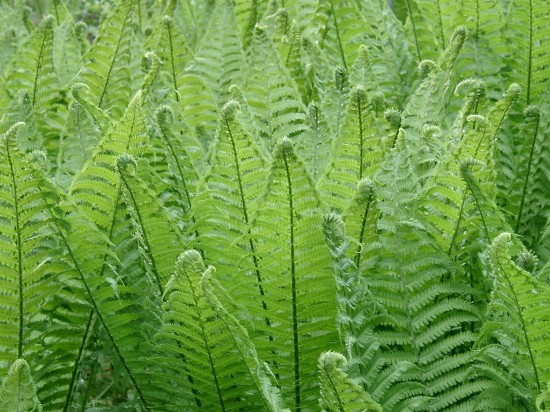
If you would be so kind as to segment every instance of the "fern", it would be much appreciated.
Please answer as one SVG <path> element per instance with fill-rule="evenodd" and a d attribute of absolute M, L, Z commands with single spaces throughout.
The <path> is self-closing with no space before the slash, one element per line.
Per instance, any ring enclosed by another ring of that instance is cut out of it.
<path fill-rule="evenodd" d="M 249 51 L 251 60 L 245 93 L 256 128 L 269 154 L 280 139 L 284 137 L 294 138 L 301 153 L 310 154 L 312 150 L 310 139 L 310 131 L 305 122 L 306 117 L 305 110 L 295 83 L 282 63 L 278 53 L 262 27 L 257 26 Z"/>
<path fill-rule="evenodd" d="M 382 408 L 375 402 L 354 382 L 345 375 L 344 369 L 346 365 L 346 360 L 342 355 L 332 352 L 326 352 L 321 355 L 319 361 L 319 365 L 321 385 L 321 394 L 320 405 L 323 411 L 353 411 L 376 412 L 381 412 Z"/>
<path fill-rule="evenodd" d="M 3 379 L 0 395 L 0 411 L 6 412 L 11 411 L 43 411 L 42 406 L 36 395 L 36 386 L 32 379 L 28 363 L 23 359 L 17 359 L 11 366 L 7 376 Z"/>
<path fill-rule="evenodd" d="M 219 302 L 215 302 L 210 275 L 215 270 L 213 267 L 205 268 L 199 253 L 193 249 L 184 253 L 177 259 L 175 276 L 170 280 L 166 288 L 167 302 L 164 307 L 162 327 L 156 337 L 158 349 L 162 350 L 162 356 L 170 356 L 170 362 L 163 362 L 170 371 L 173 382 L 180 390 L 175 393 L 179 397 L 186 396 L 188 402 L 192 400 L 196 407 L 214 410 L 231 410 L 245 408 L 256 409 L 270 405 L 272 410 L 277 410 L 277 400 L 256 396 L 261 389 L 261 368 L 258 375 L 252 370 L 250 362 L 256 362 L 261 367 L 253 352 L 243 352 L 243 347 L 227 343 L 232 342 L 236 343 L 246 336 L 236 330 L 237 326 L 234 319 L 230 319 L 227 314 L 218 316 L 210 304 L 219 309 Z M 183 407 L 185 398 L 171 400 L 171 404 Z M 233 379 L 225 379 L 221 372 L 232 374 Z M 205 289 L 201 289 L 201 278 L 206 279 L 203 283 Z"/>
<path fill-rule="evenodd" d="M 194 63 L 189 67 L 188 72 L 201 76 L 208 88 L 216 92 L 219 105 L 221 106 L 229 101 L 229 87 L 234 84 L 241 86 L 244 84 L 244 72 L 242 68 L 244 60 L 244 52 L 238 36 L 232 36 L 238 29 L 231 3 L 225 1 L 218 4 L 210 20 L 210 27 L 203 39 L 202 46 L 196 53 Z"/>
<path fill-rule="evenodd" d="M 85 64 L 79 76 L 79 80 L 87 85 L 91 89 L 92 102 L 102 109 L 107 108 L 108 112 L 115 118 L 119 117 L 129 102 L 131 90 L 129 66 L 130 62 L 130 56 L 133 2 L 129 0 L 125 0 L 112 10 L 107 20 L 103 24 L 97 40 L 84 57 Z"/>
<path fill-rule="evenodd" d="M 281 386 L 282 393 L 287 393 L 295 410 L 312 410 L 316 404 L 315 381 L 317 359 L 321 352 L 336 344 L 334 326 L 331 320 L 334 316 L 329 313 L 335 306 L 331 278 L 328 270 L 328 255 L 324 254 L 320 234 L 321 229 L 315 213 L 320 205 L 310 177 L 301 161 L 293 151 L 291 140 L 285 139 L 278 144 L 273 158 L 267 192 L 261 201 L 262 207 L 253 223 L 252 235 L 257 243 L 257 251 L 265 292 L 265 301 L 273 320 L 268 327 L 261 316 L 256 323 L 256 328 L 262 332 L 263 339 L 255 342 L 261 358 L 269 360 Z"/>
<path fill-rule="evenodd" d="M 474 369 L 478 374 L 486 374 L 491 377 L 500 376 L 505 378 L 495 380 L 495 384 L 500 386 L 497 393 L 503 394 L 509 391 L 514 395 L 515 401 L 506 396 L 499 398 L 488 398 L 486 402 L 496 404 L 499 409 L 499 403 L 507 399 L 511 402 L 523 402 L 525 406 L 533 405 L 537 395 L 544 390 L 549 379 L 550 365 L 548 361 L 548 345 L 549 335 L 544 319 L 548 318 L 548 301 L 550 294 L 548 286 L 539 282 L 530 274 L 516 265 L 510 256 L 516 255 L 522 249 L 507 232 L 498 236 L 491 244 L 490 253 L 491 274 L 494 282 L 494 289 L 489 307 L 489 319 L 482 328 L 477 345 L 480 351 L 479 358 L 484 362 Z M 491 391 L 486 394 L 490 397 L 496 392 Z"/>
<path fill-rule="evenodd" d="M 522 86 L 522 102 L 529 105 L 538 103 L 545 89 L 550 76 L 545 67 L 549 62 L 542 46 L 550 39 L 550 33 L 544 25 L 549 13 L 540 0 L 531 0 L 523 2 L 512 1 L 508 13 L 507 25 L 505 33 L 508 41 L 513 44 L 509 65 L 513 71 L 515 80 Z"/>
<path fill-rule="evenodd" d="M 381 142 L 381 127 L 376 119 L 375 104 L 360 85 L 352 90 L 340 133 L 333 143 L 332 158 L 327 170 L 326 175 L 322 177 L 319 183 L 319 189 L 324 195 L 325 204 L 343 210 L 347 207 L 344 200 L 352 199 L 352 194 L 358 181 L 362 179 L 372 177 L 377 170 L 378 166 L 383 159 L 384 154 Z"/>
<path fill-rule="evenodd" d="M 218 255 L 218 260 L 212 260 L 220 274 L 220 280 L 226 289 L 234 291 L 236 295 L 250 295 L 251 300 L 259 299 L 265 311 L 264 290 L 261 272 L 256 254 L 256 241 L 249 236 L 251 222 L 260 205 L 260 199 L 264 191 L 268 172 L 267 163 L 259 148 L 240 124 L 238 115 L 239 105 L 233 101 L 226 104 L 222 110 L 219 130 L 210 161 L 210 167 L 201 184 L 203 191 L 193 199 L 194 217 L 197 221 L 196 230 L 201 234 L 198 239 L 198 245 L 205 254 L 207 261 Z M 232 256 L 238 256 L 239 265 L 235 266 L 235 261 L 219 257 L 219 250 L 230 250 Z M 243 284 L 235 283 L 237 273 L 247 279 Z M 239 267 L 250 269 L 249 273 L 240 273 Z M 266 311 L 265 318 L 269 316 Z"/>

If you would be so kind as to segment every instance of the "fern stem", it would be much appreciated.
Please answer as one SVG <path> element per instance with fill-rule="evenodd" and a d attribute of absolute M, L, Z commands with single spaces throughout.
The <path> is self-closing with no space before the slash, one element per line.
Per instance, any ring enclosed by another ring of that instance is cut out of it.
<path fill-rule="evenodd" d="M 491 240 L 490 234 L 482 208 L 478 198 L 477 197 L 475 192 L 470 185 L 468 179 L 465 179 L 469 189 L 470 189 L 480 215 L 486 236 L 487 241 L 490 243 L 492 239 Z"/>
<path fill-rule="evenodd" d="M 347 410 L 346 409 L 340 395 L 339 391 L 332 378 L 332 374 L 327 371 L 327 367 L 325 364 L 324 368 L 325 376 L 329 383 L 333 393 L 335 395 L 338 405 L 338 412 L 344 412 Z"/>
<path fill-rule="evenodd" d="M 540 118 L 538 115 L 536 118 L 536 124 L 534 132 L 530 150 L 528 163 L 523 186 L 521 200 L 517 218 L 516 221 L 515 233 L 519 234 L 519 230 L 522 216 L 525 203 L 527 188 L 531 172 L 532 165 L 536 142 L 540 122 Z"/>
<path fill-rule="evenodd" d="M 406 3 L 410 18 L 414 39 L 414 41 L 418 57 L 418 61 L 421 62 L 422 60 L 419 44 L 415 22 L 415 21 L 410 3 L 410 0 L 406 0 Z"/>
<path fill-rule="evenodd" d="M 21 240 L 21 231 L 19 205 L 18 191 L 15 176 L 15 171 L 11 155 L 10 145 L 10 141 L 6 139 L 5 142 L 6 146 L 5 148 L 10 170 L 13 189 L 13 205 L 15 225 L 18 268 L 18 281 L 19 319 L 18 342 L 18 353 L 17 358 L 22 359 L 23 357 L 23 346 L 24 314 L 25 306 L 24 308 L 23 277 L 23 260 Z"/>
<path fill-rule="evenodd" d="M 364 138 L 363 134 L 362 115 L 361 99 L 359 94 L 356 95 L 358 115 L 359 131 L 360 158 L 359 169 L 359 173 L 358 180 L 363 179 L 364 157 L 364 144 L 363 142 Z"/>
<path fill-rule="evenodd" d="M 34 106 L 36 102 L 36 97 L 38 84 L 39 72 L 40 67 L 43 59 L 44 51 L 47 35 L 47 33 L 44 33 L 42 40 L 42 45 L 41 43 L 40 51 L 38 56 L 36 68 L 35 72 L 33 89 L 32 104 Z M 45 30 L 49 30 L 52 28 L 50 27 L 49 27 Z"/>
<path fill-rule="evenodd" d="M 372 202 L 373 194 L 372 196 L 372 192 L 366 203 L 362 221 L 361 224 L 361 228 L 358 240 L 358 245 L 355 257 L 354 262 L 358 269 L 360 268 L 361 260 L 361 252 L 363 245 L 363 240 L 366 228 L 366 223 Z"/>
<path fill-rule="evenodd" d="M 129 194 L 134 208 L 137 216 L 138 222 L 142 230 L 143 241 L 144 241 L 146 248 L 146 252 L 149 256 L 151 263 L 156 282 L 160 293 L 160 297 L 164 295 L 164 291 L 159 274 L 155 257 L 152 251 L 151 245 L 145 228 L 140 210 L 141 210 L 140 206 L 137 202 L 133 193 L 133 192 L 124 175 L 124 172 L 120 173 L 121 179 L 125 186 Z"/>
<path fill-rule="evenodd" d="M 527 85 L 526 101 L 526 105 L 530 105 L 531 95 L 531 85 L 532 71 L 533 35 L 533 7 L 532 0 L 528 0 L 529 14 L 529 46 L 528 50 Z"/>
<path fill-rule="evenodd" d="M 200 327 L 201 333 L 208 359 L 210 368 L 212 372 L 212 376 L 216 390 L 216 391 L 222 412 L 225 412 L 225 408 L 224 401 L 222 395 L 218 377 L 216 369 L 214 363 L 209 343 L 207 338 L 207 334 L 205 328 L 205 323 L 201 315 L 199 302 L 198 301 L 196 292 L 191 279 L 187 275 L 187 279 L 192 297 L 194 302 L 194 306 L 198 319 Z"/>
<path fill-rule="evenodd" d="M 287 153 L 283 152 L 283 157 L 288 186 L 289 211 L 290 223 L 290 252 L 291 274 L 292 314 L 293 341 L 294 359 L 294 387 L 296 412 L 301 412 L 300 376 L 300 368 L 299 345 L 298 326 L 297 299 L 295 256 L 295 245 L 294 222 L 294 210 L 292 184 L 288 162 Z"/>
<path fill-rule="evenodd" d="M 348 68 L 346 60 L 342 43 L 340 35 L 339 27 L 334 7 L 333 1 L 331 0 L 330 2 L 331 10 L 334 21 L 335 28 L 338 42 L 340 52 L 344 68 L 346 68 L 345 69 L 347 73 Z"/>
<path fill-rule="evenodd" d="M 240 198 L 245 224 L 249 227 L 249 219 L 248 210 L 243 187 L 241 169 L 238 155 L 233 133 L 227 118 L 224 121 L 229 135 L 237 177 Z M 257 260 L 255 244 L 250 236 L 249 239 L 249 244 L 251 249 L 253 262 L 255 269 L 261 301 L 262 307 L 266 314 L 264 318 L 267 327 L 270 328 L 271 324 L 270 318 L 267 316 L 268 312 L 268 307 L 265 301 L 265 292 L 263 288 L 263 281 L 259 267 L 258 258 Z M 273 341 L 273 336 L 269 336 L 270 341 Z M 250 229 L 248 229 L 248 234 L 250 235 Z"/>
<path fill-rule="evenodd" d="M 125 31 L 127 26 L 127 22 L 132 10 L 132 5 L 130 5 L 126 14 L 119 38 L 118 37 L 116 48 L 106 77 L 101 95 L 99 100 L 98 107 L 102 108 L 101 107 L 106 93 L 108 88 L 112 70 L 113 70 L 114 62 L 118 56 L 119 50 L 120 49 L 124 31 Z"/>
<path fill-rule="evenodd" d="M 170 53 L 171 76 L 173 81 L 174 92 L 176 97 L 176 100 L 179 104 L 180 98 L 178 91 L 176 72 L 174 61 L 174 51 L 172 35 L 171 28 L 171 24 L 167 23 L 169 49 Z"/>
<path fill-rule="evenodd" d="M 85 329 L 78 352 L 73 368 L 70 381 L 69 380 L 68 390 L 65 402 L 63 408 L 63 412 L 67 412 L 71 404 L 77 377 L 78 375 L 84 350 L 90 337 L 91 326 L 93 325 L 93 320 L 94 310 L 92 309 L 88 318 Z"/>

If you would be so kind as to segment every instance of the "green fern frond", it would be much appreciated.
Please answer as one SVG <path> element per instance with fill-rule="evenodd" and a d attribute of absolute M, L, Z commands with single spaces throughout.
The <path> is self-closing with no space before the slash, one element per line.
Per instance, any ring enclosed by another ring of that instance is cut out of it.
<path fill-rule="evenodd" d="M 410 41 L 413 45 L 418 63 L 427 59 L 433 59 L 436 55 L 437 51 L 441 50 L 447 45 L 443 44 L 438 44 L 438 38 L 442 41 L 441 22 L 439 8 L 439 1 L 435 2 L 430 2 L 419 0 L 396 0 L 395 2 L 406 11 L 407 18 L 404 26 L 407 32 Z M 434 17 L 437 25 L 436 28 L 439 28 L 439 33 L 431 27 L 431 22 Z M 435 5 L 436 10 L 427 11 L 423 9 L 426 7 L 433 9 Z"/>
<path fill-rule="evenodd" d="M 488 310 L 488 320 L 481 329 L 480 336 L 477 345 L 480 351 L 478 357 L 483 362 L 477 373 L 491 376 L 498 375 L 504 377 L 495 382 L 503 386 L 503 391 L 514 391 L 515 397 L 527 405 L 532 406 L 536 397 L 544 390 L 550 376 L 550 359 L 548 351 L 550 339 L 550 332 L 545 320 L 550 318 L 549 308 L 550 288 L 537 280 L 529 273 L 517 266 L 511 258 L 523 249 L 509 233 L 503 233 L 495 238 L 490 247 L 489 254 L 494 287 Z"/>
<path fill-rule="evenodd" d="M 245 57 L 239 36 L 234 35 L 238 29 L 232 4 L 228 1 L 223 1 L 218 3 L 210 20 L 210 27 L 201 41 L 201 46 L 196 53 L 194 61 L 188 68 L 188 72 L 201 77 L 209 89 L 215 92 L 220 106 L 226 103 L 230 97 L 229 87 L 234 84 L 243 87 L 245 71 L 242 67 L 245 63 Z"/>
<path fill-rule="evenodd" d="M 149 164 L 166 187 L 162 196 L 164 205 L 180 224 L 182 232 L 186 232 L 190 224 L 194 222 L 189 222 L 192 199 L 196 194 L 196 187 L 198 180 L 197 166 L 203 155 L 198 143 L 193 139 L 192 134 L 187 125 L 181 121 L 179 122 L 170 106 L 164 105 L 158 108 L 155 114 L 157 127 L 149 148 L 150 153 Z M 160 186 L 156 190 L 161 191 Z"/>
<path fill-rule="evenodd" d="M 279 391 L 273 378 L 273 374 L 266 364 L 259 359 L 255 348 L 246 330 L 233 315 L 228 312 L 221 303 L 218 296 L 227 294 L 214 277 L 212 271 L 205 271 L 201 279 L 201 288 L 208 303 L 214 312 L 219 315 L 227 328 L 235 343 L 235 346 L 248 367 L 248 372 L 265 401 L 265 406 L 274 412 L 281 412 L 288 411 L 288 409 L 283 409 Z M 226 300 L 231 299 L 226 295 Z"/>
<path fill-rule="evenodd" d="M 278 52 L 262 26 L 257 26 L 249 49 L 250 61 L 250 69 L 245 92 L 254 121 L 256 130 L 268 153 L 272 151 L 276 142 L 285 137 L 294 138 L 301 153 L 310 155 L 313 150 L 311 146 L 311 131 L 307 125 L 305 109 L 295 82 L 282 62 Z"/>
<path fill-rule="evenodd" d="M 106 112 L 91 101 L 90 88 L 86 85 L 82 83 L 74 83 L 71 89 L 71 93 L 73 97 L 88 113 L 88 115 L 99 130 L 102 136 L 106 134 L 113 121 L 110 116 Z"/>
<path fill-rule="evenodd" d="M 208 87 L 202 77 L 198 75 L 185 72 L 179 81 L 179 103 L 175 107 L 185 120 L 193 132 L 197 137 L 198 142 L 204 154 L 210 152 L 210 146 L 216 132 L 218 121 L 218 107 L 215 92 Z"/>
<path fill-rule="evenodd" d="M 193 215 L 197 222 L 196 229 L 200 234 L 197 245 L 204 252 L 207 260 L 214 259 L 223 250 L 229 251 L 233 259 L 221 258 L 212 261 L 216 266 L 220 275 L 220 279 L 225 288 L 240 295 L 248 295 L 251 301 L 261 302 L 265 309 L 262 275 L 258 265 L 255 240 L 249 237 L 250 225 L 255 214 L 261 205 L 260 199 L 264 192 L 267 182 L 267 163 L 259 147 L 239 122 L 239 104 L 233 101 L 226 104 L 222 110 L 219 129 L 210 160 L 210 168 L 201 183 L 202 191 L 193 200 Z M 236 281 L 237 276 L 243 276 L 245 280 L 242 285 Z M 246 267 L 250 272 L 240 271 Z"/>
<path fill-rule="evenodd" d="M 86 52 L 89 46 L 87 35 L 88 28 L 84 22 L 75 23 L 71 13 L 63 2 L 57 0 L 50 3 L 51 13 L 55 21 L 53 51 L 53 61 L 55 70 L 59 77 L 59 82 L 62 90 L 68 88 L 77 74 L 80 67 L 80 62 L 84 53 Z"/>
<path fill-rule="evenodd" d="M 138 93 L 131 103 L 122 119 L 105 135 L 96 148 L 92 156 L 73 180 L 69 192 L 75 199 L 78 204 L 82 206 L 84 211 L 101 230 L 107 230 L 112 224 L 112 214 L 116 206 L 120 182 L 115 169 L 117 156 L 127 153 L 139 154 L 145 144 L 146 136 L 146 129 L 141 111 L 141 93 Z"/>
<path fill-rule="evenodd" d="M 255 26 L 268 7 L 267 2 L 257 2 L 257 0 L 235 0 L 234 5 L 234 14 L 240 30 L 242 43 L 244 48 L 247 49 L 250 44 Z"/>
<path fill-rule="evenodd" d="M 212 410 L 239 410 L 243 408 L 251 410 L 262 410 L 269 404 L 263 396 L 259 396 L 258 375 L 251 373 L 250 362 L 254 362 L 254 353 L 247 353 L 245 359 L 241 356 L 247 349 L 237 336 L 234 322 L 231 327 L 226 323 L 229 315 L 217 314 L 211 305 L 215 303 L 208 280 L 215 270 L 213 267 L 205 268 L 200 253 L 194 250 L 188 250 L 180 255 L 176 263 L 176 272 L 166 286 L 166 303 L 163 307 L 162 325 L 155 339 L 160 363 L 170 374 L 171 386 L 175 388 L 174 397 L 169 402 L 173 407 L 188 408 L 192 406 Z"/>
<path fill-rule="evenodd" d="M 324 0 L 319 3 L 317 13 L 319 22 L 323 24 L 318 29 L 316 36 L 322 49 L 326 50 L 333 66 L 341 65 L 347 71 L 350 69 L 353 62 L 356 58 L 358 46 L 365 42 L 365 38 L 372 33 L 368 23 L 354 1 L 348 0 Z"/>
<path fill-rule="evenodd" d="M 193 54 L 176 24 L 171 17 L 166 16 L 162 21 L 158 43 L 155 47 L 158 49 L 157 53 L 163 64 L 161 68 L 161 76 L 165 77 L 166 83 L 170 85 L 174 100 L 179 101 L 179 89 L 182 82 L 181 78 L 185 70 L 193 59 Z"/>
<path fill-rule="evenodd" d="M 142 258 L 151 282 L 156 288 L 160 296 L 164 293 L 164 286 L 173 269 L 173 263 L 183 249 L 177 227 L 161 204 L 155 192 L 138 176 L 138 166 L 134 158 L 128 155 L 121 155 L 117 160 L 117 170 L 121 178 L 124 196 L 135 231 L 133 236 L 138 242 Z M 141 163 L 141 169 L 147 166 Z M 144 171 L 142 175 L 148 172 Z"/>
<path fill-rule="evenodd" d="M 338 345 L 334 321 L 336 309 L 333 282 L 329 269 L 329 256 L 322 241 L 321 226 L 317 216 L 321 204 L 311 178 L 301 160 L 295 153 L 290 139 L 283 139 L 277 146 L 272 163 L 267 191 L 252 227 L 252 235 L 257 245 L 257 252 L 265 293 L 265 300 L 272 320 L 269 326 L 265 324 L 261 311 L 248 309 L 257 316 L 256 329 L 263 333 L 254 341 L 262 359 L 268 359 L 281 386 L 282 393 L 291 397 L 293 408 L 304 411 L 314 410 L 317 403 L 316 382 L 317 359 L 322 352 Z"/>
<path fill-rule="evenodd" d="M 77 352 L 88 307 L 81 285 L 78 281 L 76 272 L 70 269 L 70 250 L 56 238 L 59 230 L 67 228 L 64 211 L 60 209 L 61 196 L 48 181 L 32 159 L 17 148 L 15 136 L 23 124 L 16 124 L 2 137 L 1 164 L 1 219 L 4 223 L 0 227 L 2 242 L 1 264 L 3 268 L 2 290 L 6 291 L 0 309 L 3 325 L 0 335 L 0 364 L 5 365 L 17 358 L 25 357 L 33 366 L 33 373 L 42 400 L 47 407 L 56 409 L 63 406 L 73 366 L 73 357 Z"/>
<path fill-rule="evenodd" d="M 549 12 L 544 1 L 540 0 L 530 0 L 522 2 L 515 0 L 510 3 L 506 20 L 505 35 L 513 52 L 509 53 L 508 64 L 513 73 L 513 81 L 517 81 L 522 88 L 521 101 L 526 105 L 539 104 L 542 96 L 545 92 L 550 77 L 550 73 L 547 69 L 548 59 L 544 45 L 550 41 L 550 30 L 545 24 L 549 17 Z"/>
<path fill-rule="evenodd" d="M 375 113 L 375 106 L 372 97 L 368 95 L 363 87 L 359 86 L 352 90 L 340 132 L 333 142 L 333 146 L 331 160 L 324 176 L 319 180 L 318 188 L 323 195 L 323 200 L 328 206 L 342 210 L 348 206 L 349 199 L 352 199 L 358 180 L 372 177 L 376 171 L 384 156 L 384 147 L 380 140 L 383 135 L 381 127 Z"/>
<path fill-rule="evenodd" d="M 57 80 L 53 62 L 53 17 L 48 17 L 42 21 L 39 27 L 28 40 L 26 44 L 20 49 L 20 53 L 16 55 L 8 71 L 6 79 L 6 87 L 9 93 L 16 93 L 17 91 L 26 90 L 29 94 L 31 98 L 31 104 L 38 111 L 43 111 L 50 108 L 50 106 L 56 98 L 57 88 Z"/>
<path fill-rule="evenodd" d="M 320 404 L 322 411 L 333 412 L 383 412 L 381 406 L 371 399 L 368 393 L 364 392 L 360 386 L 348 377 L 345 371 L 347 364 L 345 357 L 336 352 L 324 352 L 319 359 L 319 369 L 321 393 Z"/>
<path fill-rule="evenodd" d="M 0 411 L 5 412 L 10 412 L 14 411 L 21 412 L 25 412 L 29 411 L 38 412 L 43 411 L 42 406 L 36 394 L 36 386 L 31 375 L 28 363 L 23 359 L 17 359 L 12 364 L 7 375 L 2 382 L 2 387 L 0 391 Z"/>
<path fill-rule="evenodd" d="M 93 103 L 105 110 L 114 118 L 118 119 L 129 102 L 131 93 L 130 53 L 131 43 L 133 8 L 134 2 L 130 0 L 122 0 L 117 7 L 112 9 L 107 19 L 101 26 L 98 37 L 84 58 L 84 66 L 79 75 L 79 81 L 86 84 L 90 89 Z"/>

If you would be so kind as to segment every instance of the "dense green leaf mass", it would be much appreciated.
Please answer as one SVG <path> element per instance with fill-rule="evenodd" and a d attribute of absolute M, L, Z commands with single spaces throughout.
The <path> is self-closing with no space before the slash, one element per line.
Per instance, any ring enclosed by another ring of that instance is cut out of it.
<path fill-rule="evenodd" d="M 0 7 L 0 411 L 261 411 L 326 412 L 550 411 L 550 9 L 544 0 L 5 0 Z"/>

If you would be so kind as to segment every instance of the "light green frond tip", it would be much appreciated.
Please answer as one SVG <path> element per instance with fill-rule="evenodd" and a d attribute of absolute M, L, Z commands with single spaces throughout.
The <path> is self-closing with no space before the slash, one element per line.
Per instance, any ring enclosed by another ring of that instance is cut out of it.
<path fill-rule="evenodd" d="M 137 163 L 134 157 L 128 154 L 121 154 L 117 159 L 117 168 L 120 173 L 128 173 L 128 169 L 130 165 L 134 174 L 137 170 Z"/>
<path fill-rule="evenodd" d="M 382 407 L 377 403 L 356 383 L 349 377 L 345 371 L 347 367 L 347 362 L 345 357 L 338 353 L 329 351 L 322 354 L 319 359 L 320 393 L 321 391 L 320 404 L 322 411 L 329 412 L 383 412 Z"/>
<path fill-rule="evenodd" d="M 192 249 L 184 252 L 177 258 L 176 263 L 176 268 L 178 272 L 203 272 L 205 268 L 203 260 L 200 254 L 197 250 Z"/>
<path fill-rule="evenodd" d="M 388 109 L 384 112 L 384 117 L 389 124 L 390 124 L 392 128 L 400 128 L 402 120 L 401 113 L 398 109 L 392 108 Z"/>
<path fill-rule="evenodd" d="M 19 122 L 10 127 L 10 128 L 1 138 L 2 142 L 6 142 L 16 138 L 19 131 L 21 129 L 26 125 L 24 122 Z"/>
<path fill-rule="evenodd" d="M 360 202 L 365 203 L 371 202 L 375 194 L 375 184 L 371 179 L 367 178 L 362 178 L 357 184 L 357 195 Z"/>
<path fill-rule="evenodd" d="M 283 137 L 278 144 L 275 149 L 275 158 L 281 158 L 284 156 L 290 156 L 291 158 L 295 156 L 292 140 L 287 137 Z"/>
<path fill-rule="evenodd" d="M 160 106 L 159 106 L 155 113 L 157 121 L 161 127 L 163 127 L 172 124 L 174 120 L 174 113 L 171 107 L 167 105 L 162 105 Z"/>
<path fill-rule="evenodd" d="M 22 359 L 17 359 L 11 366 L 6 376 L 2 383 L 2 387 L 0 391 L 0 412 L 35 412 L 42 411 L 42 406 L 36 394 L 37 389 L 31 375 L 28 363 Z"/>
<path fill-rule="evenodd" d="M 486 86 L 484 82 L 478 79 L 469 78 L 462 81 L 456 86 L 454 94 L 457 96 L 473 93 L 480 95 L 484 94 L 486 90 Z"/>
<path fill-rule="evenodd" d="M 439 65 L 444 69 L 448 68 L 453 64 L 457 57 L 465 41 L 468 34 L 468 29 L 463 26 L 459 26 L 454 32 L 449 42 L 449 45 L 446 50 L 442 55 L 440 59 Z"/>
<path fill-rule="evenodd" d="M 232 100 L 227 103 L 226 103 L 222 109 L 222 116 L 225 122 L 231 122 L 235 120 L 236 115 L 239 113 L 240 109 L 240 105 L 237 101 L 233 100 Z"/>
<path fill-rule="evenodd" d="M 437 67 L 437 64 L 432 60 L 424 60 L 419 63 L 419 64 L 418 68 L 420 73 L 420 79 L 424 79 L 428 76 L 431 71 Z"/>

